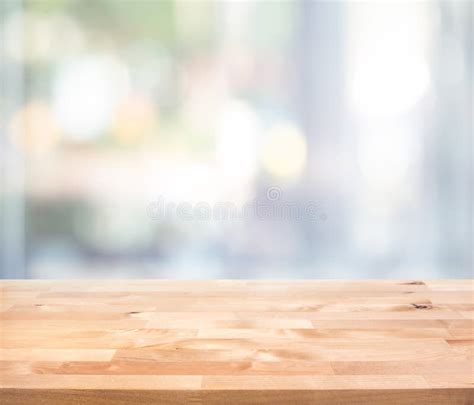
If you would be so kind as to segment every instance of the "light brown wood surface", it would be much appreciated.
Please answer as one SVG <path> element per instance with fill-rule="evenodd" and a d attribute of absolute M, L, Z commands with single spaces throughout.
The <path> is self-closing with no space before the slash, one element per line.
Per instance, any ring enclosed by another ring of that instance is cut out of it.
<path fill-rule="evenodd" d="M 472 280 L 408 281 L 249 281 L 245 280 L 185 281 L 131 280 L 83 281 L 0 281 L 0 404 L 129 404 L 151 403 L 230 404 L 403 404 L 474 404 L 474 285 Z"/>

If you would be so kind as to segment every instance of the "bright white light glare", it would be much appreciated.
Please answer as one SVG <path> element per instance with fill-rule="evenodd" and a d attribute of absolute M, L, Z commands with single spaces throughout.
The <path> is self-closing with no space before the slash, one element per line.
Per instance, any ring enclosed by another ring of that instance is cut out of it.
<path fill-rule="evenodd" d="M 355 74 L 353 91 L 355 105 L 358 113 L 372 115 L 399 114 L 409 109 L 421 98 L 428 88 L 429 84 L 429 72 L 425 62 L 417 57 L 400 60 L 404 55 L 385 54 L 376 56 L 364 66 L 358 68 Z"/>
<path fill-rule="evenodd" d="M 426 22 L 429 18 L 427 8 L 422 5 L 388 4 L 378 5 L 374 3 L 357 3 L 353 6 L 353 29 L 350 37 L 352 54 L 351 83 L 350 89 L 355 110 L 359 115 L 376 116 L 397 115 L 409 110 L 419 101 L 429 88 L 430 82 L 430 74 L 427 62 L 424 56 L 427 46 L 426 34 L 430 32 Z"/>
<path fill-rule="evenodd" d="M 217 158 L 221 166 L 228 176 L 241 179 L 248 179 L 255 173 L 257 166 L 257 144 L 260 131 L 260 126 L 258 118 L 256 114 L 249 105 L 241 101 L 233 101 L 226 105 L 221 115 L 218 123 L 217 134 Z"/>
<path fill-rule="evenodd" d="M 54 109 L 59 123 L 64 131 L 65 135 L 76 141 L 81 141 L 93 139 L 103 134 L 110 124 L 117 105 L 127 92 L 128 78 L 126 67 L 116 60 L 111 58 L 99 57 L 82 59 L 64 66 L 59 71 L 54 88 Z"/>

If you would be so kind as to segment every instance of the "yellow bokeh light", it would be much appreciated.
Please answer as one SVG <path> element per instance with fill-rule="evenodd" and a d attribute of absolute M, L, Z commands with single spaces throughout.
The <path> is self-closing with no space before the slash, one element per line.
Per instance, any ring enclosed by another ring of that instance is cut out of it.
<path fill-rule="evenodd" d="M 52 111 L 48 104 L 42 101 L 32 101 L 16 112 L 12 118 L 10 128 L 10 133 L 13 143 L 26 153 L 33 155 L 43 155 L 51 151 L 57 143 L 59 138 L 59 128 Z"/>
<path fill-rule="evenodd" d="M 284 179 L 293 179 L 298 177 L 304 168 L 306 163 L 306 142 L 302 131 L 295 125 L 291 123 L 281 123 L 271 128 L 267 134 L 267 139 L 263 146 L 261 162 L 264 168 L 273 176 Z"/>
<path fill-rule="evenodd" d="M 138 95 L 134 95 L 126 99 L 118 108 L 113 129 L 113 135 L 122 143 L 127 144 L 131 144 L 139 142 L 145 136 L 151 132 L 156 127 L 158 119 L 155 106 L 149 98 Z"/>

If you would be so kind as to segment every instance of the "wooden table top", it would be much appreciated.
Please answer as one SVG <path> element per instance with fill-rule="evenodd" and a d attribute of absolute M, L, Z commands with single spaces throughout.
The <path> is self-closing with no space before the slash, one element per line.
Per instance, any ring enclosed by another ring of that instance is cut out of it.
<path fill-rule="evenodd" d="M 250 281 L 246 280 L 184 281 L 153 280 L 61 281 L 9 281 L 0 281 L 1 292 L 0 403 L 5 404 L 138 404 L 142 403 L 243 404 L 419 404 L 474 404 L 473 342 L 474 284 L 472 280 L 415 281 Z"/>

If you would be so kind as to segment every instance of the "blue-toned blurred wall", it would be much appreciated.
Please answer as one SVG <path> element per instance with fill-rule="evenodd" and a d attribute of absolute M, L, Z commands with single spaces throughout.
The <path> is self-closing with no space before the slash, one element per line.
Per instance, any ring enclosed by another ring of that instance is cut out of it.
<path fill-rule="evenodd" d="M 2 84 L 0 97 L 1 165 L 1 278 L 106 278 L 111 277 L 222 278 L 472 278 L 472 61 L 473 5 L 468 1 L 393 2 L 259 1 L 147 1 L 12 0 L 0 2 L 0 69 Z"/>

